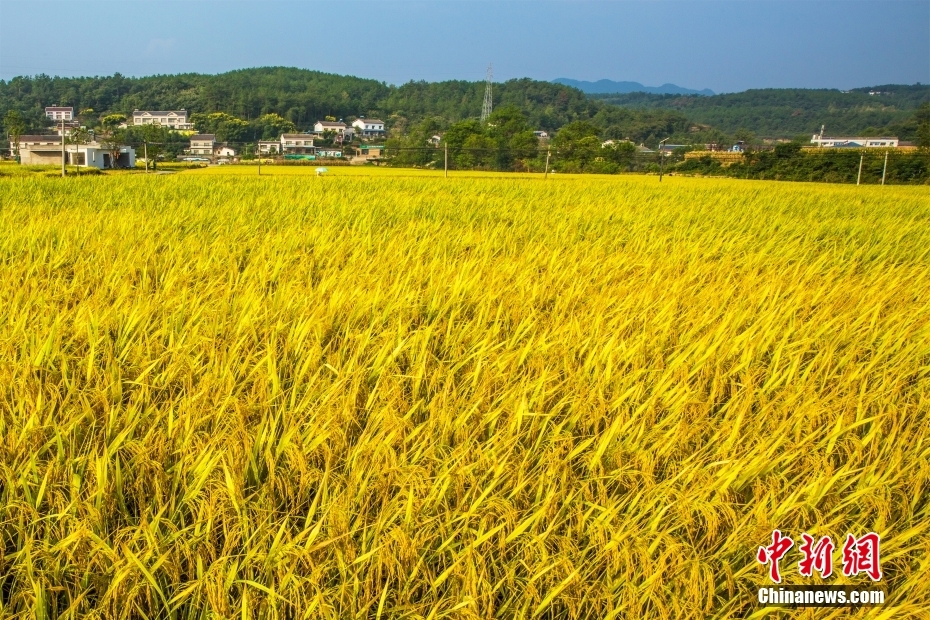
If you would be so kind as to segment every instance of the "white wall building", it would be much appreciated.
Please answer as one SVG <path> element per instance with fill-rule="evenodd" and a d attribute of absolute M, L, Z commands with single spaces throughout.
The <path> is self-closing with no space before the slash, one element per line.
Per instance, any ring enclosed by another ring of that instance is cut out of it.
<path fill-rule="evenodd" d="M 258 149 L 260 154 L 276 154 L 280 153 L 281 146 L 280 141 L 276 140 L 263 140 L 258 142 Z"/>
<path fill-rule="evenodd" d="M 70 121 L 74 119 L 73 111 L 73 107 L 49 106 L 45 108 L 45 113 L 46 117 L 54 121 Z"/>
<path fill-rule="evenodd" d="M 354 127 L 348 127 L 344 122 L 317 121 L 314 126 L 314 134 L 321 136 L 326 132 L 335 132 L 337 140 L 342 141 L 351 140 L 354 135 Z"/>
<path fill-rule="evenodd" d="M 197 135 L 191 136 L 190 147 L 190 154 L 195 155 L 202 155 L 213 156 L 216 143 L 215 134 L 199 134 Z"/>
<path fill-rule="evenodd" d="M 186 110 L 164 111 L 146 111 L 134 110 L 132 117 L 132 125 L 158 124 L 171 129 L 184 130 L 188 130 L 193 128 L 188 119 L 188 114 Z"/>
<path fill-rule="evenodd" d="M 314 143 L 315 134 L 299 133 L 294 134 L 282 134 L 279 139 L 280 145 L 279 152 L 283 154 L 312 154 L 315 152 Z"/>
<path fill-rule="evenodd" d="M 359 118 L 351 123 L 356 132 L 366 137 L 375 137 L 383 135 L 385 132 L 385 124 L 382 120 L 376 119 Z"/>
<path fill-rule="evenodd" d="M 130 168 L 135 166 L 135 152 L 133 148 L 128 146 L 120 146 L 118 154 L 114 162 L 114 151 L 102 144 L 95 142 L 91 142 L 87 144 L 73 145 L 65 144 L 65 161 L 67 165 L 90 167 L 101 169 L 120 168 Z M 19 146 L 20 163 L 26 165 L 61 165 L 62 158 L 61 135 L 25 135 L 20 137 Z"/>

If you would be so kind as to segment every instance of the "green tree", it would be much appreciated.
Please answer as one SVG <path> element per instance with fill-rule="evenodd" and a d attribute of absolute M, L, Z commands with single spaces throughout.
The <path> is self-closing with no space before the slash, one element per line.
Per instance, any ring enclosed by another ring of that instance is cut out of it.
<path fill-rule="evenodd" d="M 157 170 L 157 163 L 159 156 L 163 155 L 171 140 L 170 134 L 174 133 L 167 128 L 157 124 L 145 124 L 131 127 L 121 134 L 123 139 L 135 145 L 137 155 L 147 156 L 148 160 L 152 163 L 152 168 Z"/>
<path fill-rule="evenodd" d="M 492 113 L 487 122 L 487 134 L 495 144 L 497 148 L 495 167 L 499 170 L 512 170 L 516 167 L 525 167 L 516 165 L 516 162 L 537 156 L 538 140 L 534 134 L 525 114 L 515 105 L 511 104 L 500 107 Z"/>
<path fill-rule="evenodd" d="M 615 141 L 614 143 L 602 148 L 601 155 L 608 161 L 617 165 L 619 169 L 625 169 L 633 165 L 635 161 L 637 151 L 635 146 L 632 142 L 622 141 Z"/>
<path fill-rule="evenodd" d="M 296 125 L 291 121 L 275 113 L 269 113 L 261 116 L 251 123 L 254 135 L 259 139 L 278 139 L 282 133 L 292 133 L 296 132 Z"/>
<path fill-rule="evenodd" d="M 197 131 L 204 134 L 214 134 L 219 142 L 243 142 L 248 138 L 250 126 L 248 122 L 225 112 L 215 112 L 213 113 L 195 113 L 191 115 L 191 121 Z"/>
<path fill-rule="evenodd" d="M 734 137 L 736 141 L 740 141 L 744 142 L 746 146 L 751 146 L 755 144 L 756 138 L 755 134 L 751 131 L 745 128 L 740 128 L 734 133 Z"/>
<path fill-rule="evenodd" d="M 597 158 L 601 156 L 601 142 L 598 136 L 599 132 L 598 127 L 587 121 L 576 121 L 563 126 L 552 141 L 552 146 L 557 155 L 560 170 L 574 170 L 583 171 L 586 166 Z"/>
<path fill-rule="evenodd" d="M 916 111 L 914 116 L 917 126 L 917 143 L 919 148 L 923 151 L 930 151 L 930 102 L 922 104 Z"/>
<path fill-rule="evenodd" d="M 126 114 L 114 113 L 112 114 L 105 115 L 100 118 L 100 126 L 105 129 L 113 129 L 117 127 L 128 120 Z"/>
<path fill-rule="evenodd" d="M 111 166 L 114 166 L 120 155 L 121 147 L 127 142 L 126 130 L 112 125 L 103 129 L 98 135 L 98 140 L 110 154 L 111 158 Z"/>
<path fill-rule="evenodd" d="M 26 124 L 21 114 L 15 110 L 9 110 L 4 117 L 3 124 L 12 145 L 12 155 L 18 155 L 20 137 L 25 130 Z"/>

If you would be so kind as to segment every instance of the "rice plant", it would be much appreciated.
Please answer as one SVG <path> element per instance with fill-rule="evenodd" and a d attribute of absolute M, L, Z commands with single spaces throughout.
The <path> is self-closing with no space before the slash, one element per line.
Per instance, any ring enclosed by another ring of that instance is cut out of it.
<path fill-rule="evenodd" d="M 873 530 L 880 533 L 888 606 L 851 612 L 862 617 L 914 617 L 930 607 L 930 428 L 930 200 L 924 188 L 825 186 L 691 179 L 565 177 L 552 179 L 356 176 L 247 176 L 201 171 L 170 176 L 126 175 L 63 179 L 29 176 L 0 178 L 0 616 L 13 618 L 723 618 L 766 616 L 753 597 L 767 572 L 754 556 L 774 528 L 820 535 Z M 850 609 L 817 610 L 817 617 L 848 617 Z M 781 610 L 785 617 L 816 617 L 812 611 Z"/>

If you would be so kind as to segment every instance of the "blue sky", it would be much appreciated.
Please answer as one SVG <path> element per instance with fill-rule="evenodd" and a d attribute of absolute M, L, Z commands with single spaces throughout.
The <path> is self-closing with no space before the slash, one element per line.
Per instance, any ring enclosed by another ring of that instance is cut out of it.
<path fill-rule="evenodd" d="M 0 78 L 41 73 L 52 75 L 143 75 L 186 72 L 215 73 L 244 67 L 284 65 L 373 78 L 395 84 L 412 80 L 483 79 L 488 62 L 493 62 L 495 81 L 518 77 L 632 80 L 651 85 L 666 83 L 725 92 L 764 87 L 844 88 L 891 83 L 930 83 L 930 0 L 708 0 L 520 1 L 436 0 L 420 1 L 158 0 L 0 0 Z"/>

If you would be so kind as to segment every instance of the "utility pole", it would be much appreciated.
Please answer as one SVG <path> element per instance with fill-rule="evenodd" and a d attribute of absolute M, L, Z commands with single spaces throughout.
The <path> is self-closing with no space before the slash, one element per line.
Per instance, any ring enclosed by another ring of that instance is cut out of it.
<path fill-rule="evenodd" d="M 861 179 L 861 175 L 864 157 L 864 154 L 860 154 L 860 162 L 858 170 L 857 181 L 857 186 L 860 185 Z"/>
<path fill-rule="evenodd" d="M 65 137 L 65 126 L 64 113 L 62 113 L 61 134 L 61 143 L 62 149 L 61 153 L 62 159 L 62 166 L 61 173 L 62 177 L 66 177 L 66 170 L 65 166 L 66 162 Z"/>
<path fill-rule="evenodd" d="M 547 180 L 548 176 L 548 172 L 551 153 L 551 147 L 547 148 L 547 154 L 545 167 L 544 180 Z"/>
<path fill-rule="evenodd" d="M 444 166 L 445 176 L 447 179 L 448 175 L 448 145 L 446 142 L 444 145 Z"/>
<path fill-rule="evenodd" d="M 261 156 L 260 145 L 260 141 L 258 141 L 257 144 L 258 169 L 258 174 L 260 177 L 261 173 Z"/>
<path fill-rule="evenodd" d="M 143 143 L 144 147 L 145 169 L 145 173 L 148 174 L 148 167 L 149 161 L 147 155 L 147 140 L 144 140 Z"/>
<path fill-rule="evenodd" d="M 664 170 L 664 156 L 662 152 L 662 148 L 664 144 L 669 138 L 667 138 L 660 141 L 658 150 L 660 159 L 660 182 L 661 184 Z"/>
<path fill-rule="evenodd" d="M 888 159 L 888 153 L 886 150 L 885 156 L 882 176 L 881 185 L 884 185 L 885 183 Z"/>

